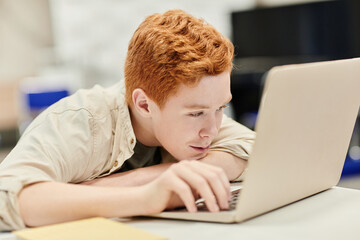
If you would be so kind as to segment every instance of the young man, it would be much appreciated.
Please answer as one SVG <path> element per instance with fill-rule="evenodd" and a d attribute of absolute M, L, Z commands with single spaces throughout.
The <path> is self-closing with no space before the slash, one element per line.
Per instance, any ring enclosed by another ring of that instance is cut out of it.
<path fill-rule="evenodd" d="M 0 166 L 0 229 L 5 230 L 50 224 L 95 216 L 112 217 L 141 215 L 160 212 L 165 209 L 183 205 L 190 211 L 196 211 L 195 199 L 203 196 L 210 211 L 217 211 L 228 208 L 229 192 L 229 181 L 238 178 L 244 171 L 255 133 L 223 115 L 223 109 L 231 99 L 230 81 L 233 53 L 233 44 L 210 25 L 180 10 L 174 10 L 150 16 L 139 26 L 130 42 L 125 67 L 125 87 L 123 81 L 107 89 L 97 86 L 89 90 L 81 90 L 51 106 L 35 119 L 22 136 L 17 145 Z"/>

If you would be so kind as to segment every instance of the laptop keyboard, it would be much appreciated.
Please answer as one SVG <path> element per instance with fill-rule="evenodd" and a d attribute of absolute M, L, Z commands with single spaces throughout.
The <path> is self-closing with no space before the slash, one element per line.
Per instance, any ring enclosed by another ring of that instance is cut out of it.
<path fill-rule="evenodd" d="M 237 202 L 239 195 L 241 189 L 236 189 L 231 192 L 231 200 L 229 202 L 229 209 L 223 210 L 221 211 L 228 211 L 235 210 Z M 205 204 L 204 200 L 201 200 L 197 201 L 196 205 L 198 209 L 198 211 L 209 211 Z"/>

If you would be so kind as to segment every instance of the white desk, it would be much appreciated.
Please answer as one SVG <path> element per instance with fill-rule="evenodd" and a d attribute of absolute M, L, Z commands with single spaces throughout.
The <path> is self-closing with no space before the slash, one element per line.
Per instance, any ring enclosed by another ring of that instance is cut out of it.
<path fill-rule="evenodd" d="M 300 201 L 281 208 L 266 214 L 241 223 L 233 224 L 221 224 L 159 219 L 145 218 L 121 219 L 120 221 L 141 229 L 175 240 L 178 239 L 205 239 L 209 240 L 214 239 L 244 239 L 248 240 L 253 239 L 292 239 L 330 239 L 343 240 L 360 239 L 360 190 L 357 190 L 335 187 L 334 188 Z M 0 239 L 15 239 L 11 234 L 7 234 L 1 233 Z"/>
<path fill-rule="evenodd" d="M 334 239 L 339 240 L 360 239 L 360 190 L 356 190 L 336 187 L 329 190 L 258 217 L 238 224 L 220 224 L 170 220 L 163 220 L 140 218 L 126 222 L 131 225 L 153 233 L 167 237 L 170 239 L 239 239 L 293 239 Z"/>

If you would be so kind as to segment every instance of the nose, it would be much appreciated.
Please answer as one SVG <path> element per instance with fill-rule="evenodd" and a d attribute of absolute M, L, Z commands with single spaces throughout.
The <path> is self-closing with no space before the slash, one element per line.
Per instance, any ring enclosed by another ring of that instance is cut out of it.
<path fill-rule="evenodd" d="M 209 116 L 204 122 L 203 128 L 201 129 L 199 133 L 200 137 L 204 138 L 206 137 L 212 139 L 216 137 L 218 133 L 220 126 L 222 118 L 222 114 L 221 116 L 216 116 L 216 115 L 214 116 Z"/>

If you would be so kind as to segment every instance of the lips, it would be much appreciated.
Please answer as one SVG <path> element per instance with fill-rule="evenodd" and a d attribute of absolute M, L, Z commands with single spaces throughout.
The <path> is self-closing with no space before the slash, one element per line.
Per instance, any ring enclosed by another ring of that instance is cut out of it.
<path fill-rule="evenodd" d="M 190 146 L 191 148 L 199 152 L 205 152 L 209 150 L 210 145 L 209 145 L 205 147 L 194 146 Z"/>

